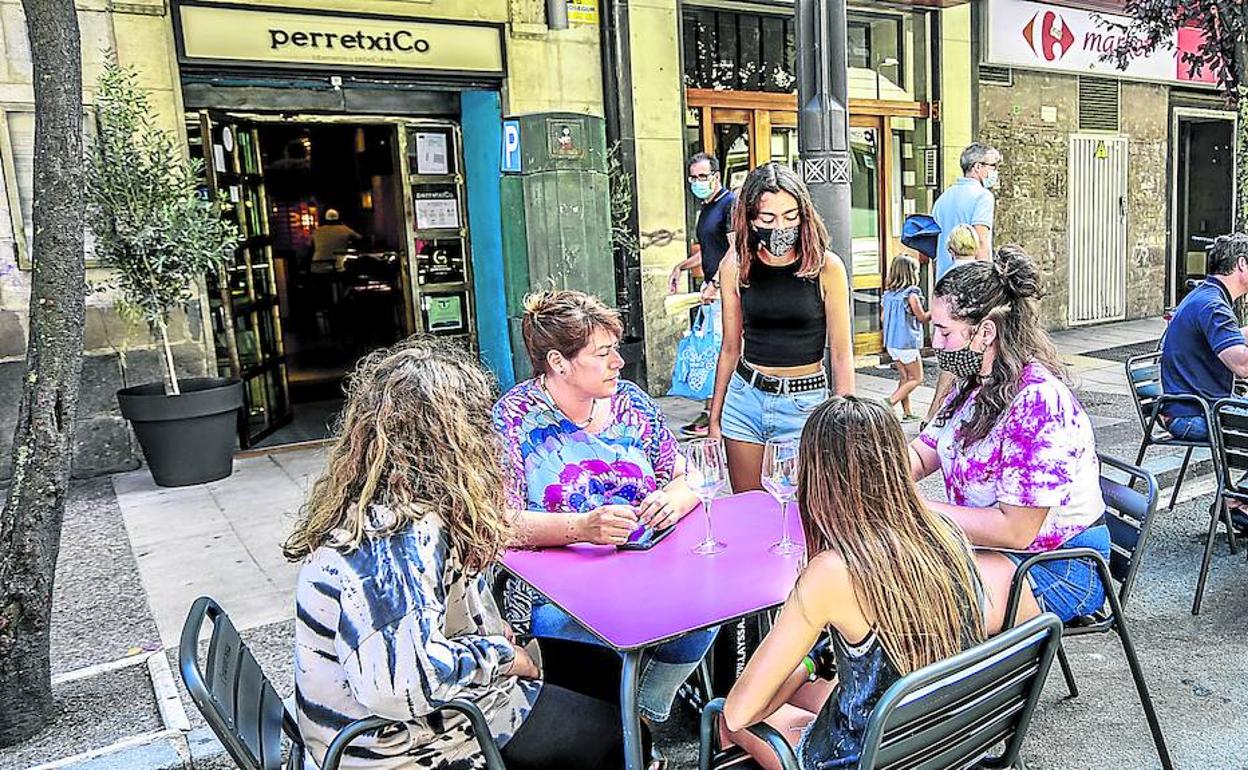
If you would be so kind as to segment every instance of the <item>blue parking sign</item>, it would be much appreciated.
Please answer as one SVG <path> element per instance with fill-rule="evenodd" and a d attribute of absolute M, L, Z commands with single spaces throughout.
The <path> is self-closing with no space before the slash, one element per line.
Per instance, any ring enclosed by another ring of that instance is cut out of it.
<path fill-rule="evenodd" d="M 504 120 L 502 127 L 502 142 L 501 171 L 508 173 L 520 173 L 522 169 L 520 138 L 520 125 L 518 120 Z"/>

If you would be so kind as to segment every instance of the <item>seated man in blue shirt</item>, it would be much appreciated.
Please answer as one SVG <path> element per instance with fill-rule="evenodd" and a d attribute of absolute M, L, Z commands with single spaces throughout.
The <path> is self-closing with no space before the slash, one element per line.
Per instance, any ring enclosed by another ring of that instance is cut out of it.
<path fill-rule="evenodd" d="M 1248 344 L 1233 312 L 1233 302 L 1248 293 L 1248 234 L 1238 233 L 1217 238 L 1208 253 L 1208 278 L 1189 293 L 1175 311 L 1166 331 L 1162 348 L 1161 367 L 1162 392 L 1168 395 L 1191 394 L 1199 396 L 1211 405 L 1218 400 L 1232 395 L 1235 377 L 1248 378 Z M 1199 407 L 1193 404 L 1170 404 L 1163 410 L 1162 419 L 1171 434 L 1180 439 L 1205 440 L 1209 439 L 1209 426 Z"/>

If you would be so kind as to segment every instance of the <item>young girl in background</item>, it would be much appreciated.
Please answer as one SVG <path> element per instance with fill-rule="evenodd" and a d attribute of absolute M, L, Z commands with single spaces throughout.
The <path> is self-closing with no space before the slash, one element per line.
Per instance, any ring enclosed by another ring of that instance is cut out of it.
<path fill-rule="evenodd" d="M 979 238 L 972 226 L 963 224 L 957 226 L 951 231 L 948 243 L 948 249 L 954 261 L 951 270 L 976 261 L 979 248 Z"/>
<path fill-rule="evenodd" d="M 882 298 L 884 344 L 899 376 L 898 386 L 889 398 L 890 405 L 902 404 L 904 421 L 914 421 L 920 418 L 911 411 L 910 394 L 922 383 L 924 378 L 920 353 L 923 338 L 921 325 L 930 321 L 930 315 L 923 307 L 922 294 L 918 286 L 918 262 L 911 257 L 901 254 L 893 260 L 889 270 L 887 288 Z"/>

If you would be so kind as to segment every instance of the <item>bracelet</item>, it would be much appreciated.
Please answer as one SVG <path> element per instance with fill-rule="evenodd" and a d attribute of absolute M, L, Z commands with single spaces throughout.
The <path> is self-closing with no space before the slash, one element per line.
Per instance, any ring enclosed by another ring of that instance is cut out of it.
<path fill-rule="evenodd" d="M 803 663 L 808 673 L 808 681 L 813 682 L 817 679 L 816 668 L 814 662 L 809 655 L 808 655 L 803 658 Z"/>

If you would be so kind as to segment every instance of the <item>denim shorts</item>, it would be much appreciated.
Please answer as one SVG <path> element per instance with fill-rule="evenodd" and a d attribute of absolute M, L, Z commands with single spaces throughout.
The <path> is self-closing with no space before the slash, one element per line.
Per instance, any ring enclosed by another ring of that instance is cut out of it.
<path fill-rule="evenodd" d="M 1039 563 L 1028 572 L 1028 581 L 1041 609 L 1055 614 L 1064 622 L 1080 616 L 1092 614 L 1101 609 L 1106 599 L 1104 589 L 1094 566 L 1088 561 L 1080 559 L 1065 559 Z M 1102 523 L 1098 523 L 1064 542 L 1060 548 L 1093 548 L 1108 560 L 1110 549 L 1109 529 Z M 1034 554 L 1017 552 L 1004 552 L 1005 556 L 1018 565 Z"/>
<path fill-rule="evenodd" d="M 721 415 L 721 431 L 725 439 L 754 444 L 764 444 L 770 439 L 799 438 L 808 416 L 828 398 L 828 390 L 817 390 L 794 394 L 768 394 L 752 386 L 735 371 L 729 383 Z"/>

